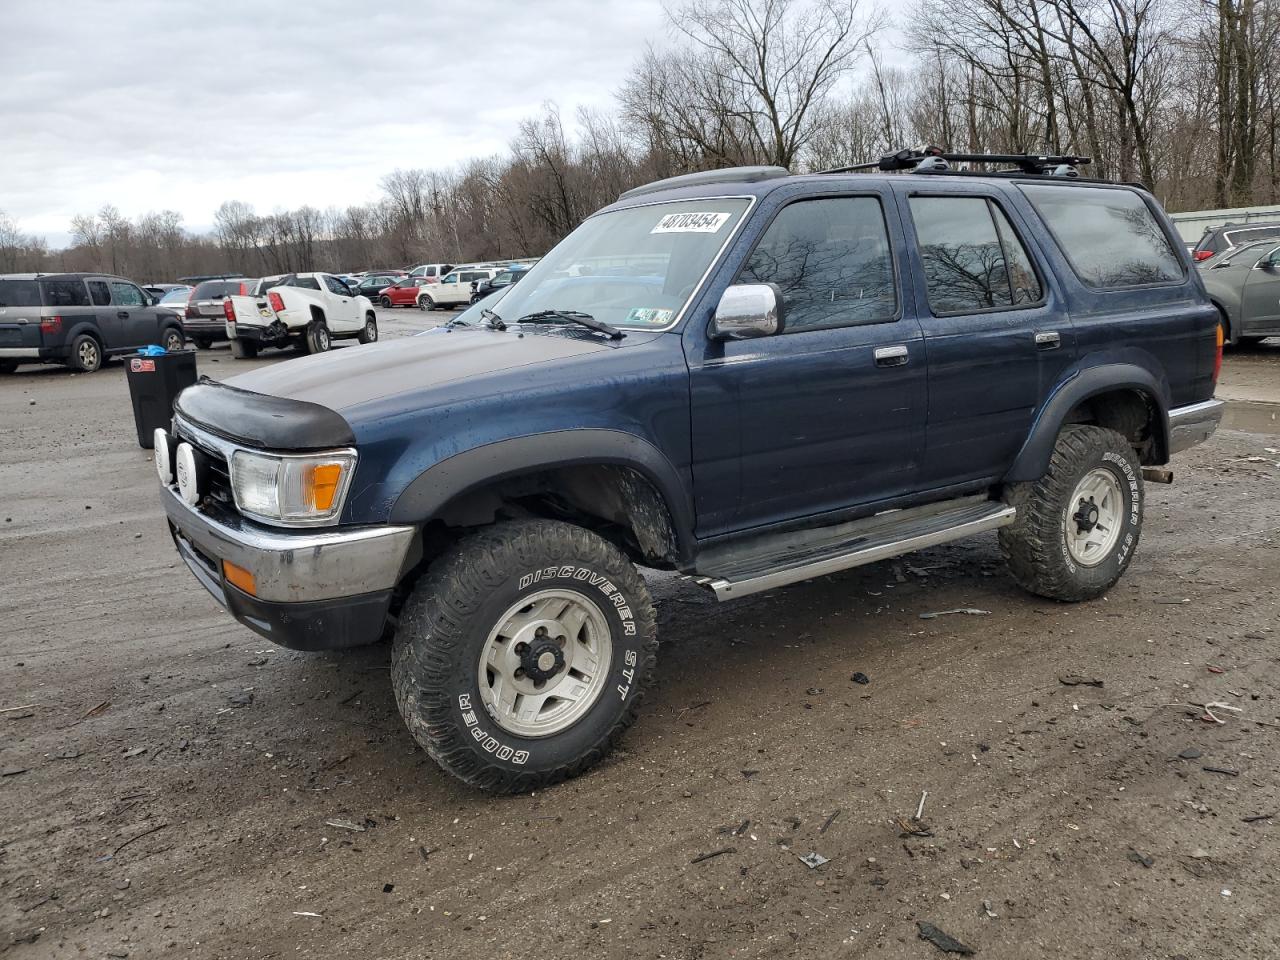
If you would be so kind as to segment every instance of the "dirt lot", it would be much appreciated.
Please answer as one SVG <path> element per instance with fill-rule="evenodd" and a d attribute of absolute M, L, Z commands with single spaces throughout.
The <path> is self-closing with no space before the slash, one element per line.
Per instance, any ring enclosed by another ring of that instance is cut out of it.
<path fill-rule="evenodd" d="M 1176 486 L 1149 486 L 1145 536 L 1127 578 L 1103 601 L 1068 607 L 1024 596 L 1004 574 L 991 536 L 720 606 L 682 579 L 652 576 L 661 619 L 660 682 L 621 751 L 586 777 L 538 795 L 498 799 L 469 792 L 440 773 L 403 730 L 390 695 L 385 647 L 332 656 L 275 650 L 224 615 L 176 559 L 161 516 L 150 457 L 135 446 L 121 366 L 88 377 L 32 368 L 0 382 L 0 769 L 0 954 L 6 957 L 451 957 L 943 957 L 917 934 L 916 921 L 931 922 L 988 958 L 1233 958 L 1274 956 L 1280 937 L 1280 726 L 1277 580 L 1280 576 L 1280 424 L 1280 348 L 1233 356 L 1223 390 L 1248 389 L 1230 427 L 1176 462 Z M 220 351 L 201 359 L 215 377 L 241 367 Z M 958 607 L 990 612 L 922 620 L 919 614 Z M 1211 723 L 1186 702 L 1226 702 Z M 798 858 L 813 851 L 830 861 L 812 870 Z M 910 821 L 927 790 L 921 824 Z"/>

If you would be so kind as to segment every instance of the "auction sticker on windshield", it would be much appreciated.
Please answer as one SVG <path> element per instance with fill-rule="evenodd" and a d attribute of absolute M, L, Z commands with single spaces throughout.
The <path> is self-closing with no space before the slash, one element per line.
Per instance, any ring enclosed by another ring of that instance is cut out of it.
<path fill-rule="evenodd" d="M 632 308 L 623 323 L 640 326 L 650 325 L 655 326 L 663 326 L 670 322 L 674 315 L 674 310 L 659 308 Z"/>
<path fill-rule="evenodd" d="M 664 215 L 650 232 L 654 234 L 665 233 L 716 233 L 733 214 L 728 213 L 712 212 L 687 212 Z"/>

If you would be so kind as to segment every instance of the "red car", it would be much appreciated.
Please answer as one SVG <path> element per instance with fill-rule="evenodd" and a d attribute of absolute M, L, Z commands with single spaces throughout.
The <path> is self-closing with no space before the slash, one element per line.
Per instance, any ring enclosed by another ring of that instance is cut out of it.
<path fill-rule="evenodd" d="M 419 289 L 425 281 L 422 277 L 403 277 L 381 291 L 379 295 L 379 302 L 383 307 L 402 306 L 417 306 Z"/>

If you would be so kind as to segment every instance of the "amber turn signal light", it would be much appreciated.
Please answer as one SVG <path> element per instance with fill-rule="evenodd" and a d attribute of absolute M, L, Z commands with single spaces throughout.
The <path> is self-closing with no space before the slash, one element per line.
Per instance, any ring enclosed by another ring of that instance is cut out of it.
<path fill-rule="evenodd" d="M 254 575 L 249 571 L 227 560 L 223 560 L 222 565 L 224 577 L 227 583 L 250 595 L 256 595 L 256 583 Z"/>

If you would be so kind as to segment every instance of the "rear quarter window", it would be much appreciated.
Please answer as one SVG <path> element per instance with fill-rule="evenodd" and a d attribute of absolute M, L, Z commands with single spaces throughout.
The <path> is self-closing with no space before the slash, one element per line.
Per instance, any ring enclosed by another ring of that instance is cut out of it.
<path fill-rule="evenodd" d="M 1181 281 L 1184 276 L 1182 265 L 1157 219 L 1141 196 L 1136 191 L 1102 187 L 1023 184 L 1021 188 L 1048 227 L 1076 273 L 1085 284 L 1094 287 L 1127 287 Z"/>
<path fill-rule="evenodd" d="M 0 307 L 33 307 L 41 305 L 41 300 L 39 286 L 35 280 L 10 279 L 0 279 Z"/>
<path fill-rule="evenodd" d="M 62 307 L 75 306 L 90 306 L 90 300 L 84 282 L 78 280 L 48 280 L 40 281 L 45 303 L 48 306 Z"/>

